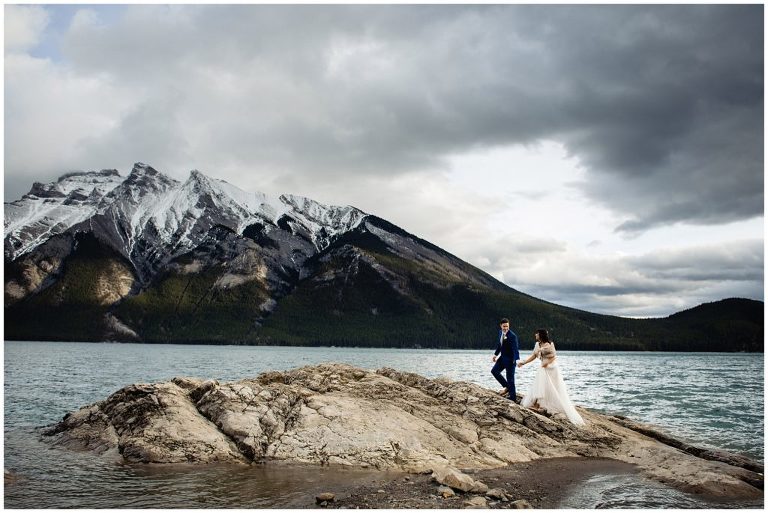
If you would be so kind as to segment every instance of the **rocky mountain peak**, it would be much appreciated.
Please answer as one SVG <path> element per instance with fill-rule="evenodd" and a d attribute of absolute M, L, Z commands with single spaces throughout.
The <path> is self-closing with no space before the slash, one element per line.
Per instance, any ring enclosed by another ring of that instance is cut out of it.
<path fill-rule="evenodd" d="M 46 184 L 39 182 L 34 182 L 29 192 L 22 199 L 49 198 L 63 198 L 67 196 L 57 185 L 57 183 L 50 183 Z"/>
<path fill-rule="evenodd" d="M 147 191 L 159 191 L 167 189 L 178 184 L 177 181 L 167 176 L 148 165 L 138 162 L 133 167 L 131 172 L 127 178 L 122 184 L 127 187 L 138 187 L 144 189 L 141 193 L 142 195 Z"/>
<path fill-rule="evenodd" d="M 141 162 L 135 162 L 132 169 L 131 174 L 161 174 L 149 165 Z"/>
<path fill-rule="evenodd" d="M 94 190 L 100 197 L 113 188 L 122 179 L 116 169 L 105 169 L 100 171 L 76 171 L 67 173 L 61 176 L 54 182 L 47 183 L 35 182 L 30 190 L 22 199 L 42 199 L 65 198 L 75 193 L 84 198 L 89 197 Z"/>
<path fill-rule="evenodd" d="M 36 183 L 29 194 L 16 202 L 6 205 L 6 258 L 13 260 L 31 251 L 52 237 L 67 232 L 93 232 L 96 237 L 133 263 L 141 280 L 150 279 L 166 263 L 209 239 L 211 231 L 218 226 L 240 235 L 247 228 L 256 225 L 271 226 L 287 231 L 289 238 L 299 236 L 313 245 L 316 251 L 326 247 L 334 237 L 355 227 L 367 215 L 355 208 L 327 206 L 304 197 L 285 195 L 276 198 L 257 192 L 246 192 L 227 182 L 212 178 L 194 168 L 184 182 L 179 182 L 143 162 L 137 162 L 125 179 L 115 170 L 70 173 L 51 184 Z M 309 254 L 299 259 L 286 256 L 292 269 Z M 37 205 L 42 197 L 46 201 L 44 210 Z"/>
<path fill-rule="evenodd" d="M 222 193 L 216 185 L 217 180 L 212 179 L 203 173 L 195 169 L 190 171 L 188 179 L 182 184 L 182 188 L 192 194 L 213 194 L 217 195 Z"/>
<path fill-rule="evenodd" d="M 92 178 L 98 178 L 100 177 L 105 178 L 116 177 L 120 177 L 119 172 L 115 169 L 103 169 L 98 171 L 73 171 L 65 174 L 58 178 L 58 182 L 62 182 L 67 180 L 74 179 L 79 177 Z"/>
<path fill-rule="evenodd" d="M 190 179 L 196 180 L 199 181 L 208 181 L 208 177 L 203 173 L 196 169 L 192 169 L 190 172 Z"/>

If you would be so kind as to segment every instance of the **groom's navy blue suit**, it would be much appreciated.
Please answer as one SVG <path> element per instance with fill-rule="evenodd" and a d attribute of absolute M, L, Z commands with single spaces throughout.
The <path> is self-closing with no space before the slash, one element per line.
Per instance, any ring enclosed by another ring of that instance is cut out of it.
<path fill-rule="evenodd" d="M 520 359 L 519 354 L 519 341 L 517 335 L 509 329 L 504 336 L 502 330 L 498 330 L 497 347 L 494 354 L 498 357 L 491 371 L 496 380 L 504 387 L 508 389 L 509 397 L 512 401 L 516 401 L 515 376 L 516 361 Z M 506 379 L 501 375 L 502 370 L 506 370 Z"/>

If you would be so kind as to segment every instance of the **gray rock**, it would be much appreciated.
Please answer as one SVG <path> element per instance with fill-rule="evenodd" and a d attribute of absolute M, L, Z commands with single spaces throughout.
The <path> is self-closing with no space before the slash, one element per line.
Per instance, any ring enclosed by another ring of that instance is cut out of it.
<path fill-rule="evenodd" d="M 511 508 L 514 509 L 533 509 L 533 507 L 528 501 L 523 499 L 524 500 L 517 500 L 512 502 L 511 504 Z"/>
<path fill-rule="evenodd" d="M 465 508 L 472 509 L 484 509 L 488 507 L 487 501 L 485 497 L 479 496 L 475 496 L 470 499 L 465 501 L 464 504 Z"/>
<path fill-rule="evenodd" d="M 488 492 L 488 486 L 483 483 L 479 481 L 475 480 L 475 484 L 473 485 L 469 491 L 473 493 L 484 494 Z"/>
<path fill-rule="evenodd" d="M 120 454 L 125 461 L 143 463 L 174 463 L 247 462 L 234 441 L 201 414 L 189 398 L 188 391 L 171 382 L 152 385 L 139 384 L 129 386 L 115 393 L 106 400 L 66 416 L 63 421 L 44 433 L 53 436 L 56 444 L 71 448 L 92 450 L 99 453 L 121 449 Z"/>
<path fill-rule="evenodd" d="M 487 490 L 487 486 L 481 482 L 475 480 L 468 475 L 452 467 L 443 466 L 433 468 L 432 478 L 439 483 L 448 487 L 465 492 L 485 493 Z"/>
<path fill-rule="evenodd" d="M 456 495 L 453 489 L 447 486 L 442 486 L 438 487 L 438 495 L 440 495 L 444 498 L 448 498 L 452 497 Z"/>
<path fill-rule="evenodd" d="M 334 501 L 335 497 L 336 496 L 332 493 L 328 492 L 325 492 L 320 494 L 316 497 L 316 501 L 318 504 L 324 502 L 330 502 Z"/>
<path fill-rule="evenodd" d="M 507 496 L 504 490 L 500 488 L 495 488 L 488 490 L 486 493 L 487 496 L 495 499 L 502 500 L 507 499 Z"/>

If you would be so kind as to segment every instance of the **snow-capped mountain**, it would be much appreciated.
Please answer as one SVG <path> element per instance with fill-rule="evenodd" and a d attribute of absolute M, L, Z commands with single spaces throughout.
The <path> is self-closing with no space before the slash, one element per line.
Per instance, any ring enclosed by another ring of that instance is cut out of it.
<path fill-rule="evenodd" d="M 695 313 L 659 320 L 615 318 L 558 306 L 516 291 L 459 258 L 385 220 L 352 207 L 329 206 L 291 194 L 274 197 L 242 189 L 194 170 L 184 182 L 177 181 L 146 165 L 137 163 L 126 178 L 114 170 L 70 173 L 51 184 L 35 183 L 23 198 L 5 205 L 5 340 L 138 341 L 142 342 L 397 346 L 492 348 L 495 322 L 500 316 L 511 316 L 515 332 L 524 335 L 545 324 L 563 348 L 721 350 L 733 331 L 721 327 L 739 325 L 741 346 L 726 345 L 734 350 L 763 350 L 763 302 L 733 299 L 707 307 L 705 316 Z"/>
<path fill-rule="evenodd" d="M 22 199 L 6 204 L 5 231 L 5 258 L 13 261 L 28 253 L 55 236 L 66 233 L 91 233 L 131 262 L 142 281 L 150 280 L 157 270 L 175 258 L 198 246 L 215 226 L 225 227 L 240 236 L 250 226 L 263 225 L 267 235 L 276 229 L 286 229 L 305 238 L 316 251 L 321 251 L 337 236 L 357 226 L 366 217 L 365 213 L 353 207 L 326 206 L 309 199 L 290 195 L 271 197 L 259 192 L 246 192 L 224 181 L 211 178 L 196 170 L 192 170 L 186 182 L 179 182 L 142 163 L 137 163 L 125 179 L 114 170 L 68 174 L 61 177 L 57 182 L 45 185 L 38 183 Z"/>
<path fill-rule="evenodd" d="M 352 207 L 329 206 L 295 195 L 272 196 L 246 191 L 193 169 L 184 183 L 172 179 L 141 162 L 124 178 L 113 170 L 67 174 L 51 185 L 36 184 L 22 199 L 6 204 L 5 233 L 6 278 L 5 283 L 6 333 L 16 338 L 97 340 L 104 339 L 158 341 L 225 340 L 253 343 L 261 340 L 298 341 L 296 331 L 316 323 L 322 332 L 332 326 L 346 330 L 362 322 L 360 330 L 371 336 L 370 319 L 385 319 L 408 331 L 407 324 L 393 314 L 407 312 L 427 321 L 418 329 L 429 330 L 437 305 L 421 297 L 425 290 L 450 291 L 457 283 L 478 290 L 514 291 L 456 257 L 382 219 Z M 40 325 L 40 316 L 56 320 Z M 318 338 L 318 329 L 312 329 L 311 337 Z M 346 316 L 341 324 L 331 322 Z"/>

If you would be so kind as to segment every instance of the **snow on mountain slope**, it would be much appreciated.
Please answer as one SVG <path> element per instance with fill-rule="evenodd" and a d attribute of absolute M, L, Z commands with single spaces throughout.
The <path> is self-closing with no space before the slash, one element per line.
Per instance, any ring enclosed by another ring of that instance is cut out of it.
<path fill-rule="evenodd" d="M 285 195 L 275 198 L 259 192 L 246 192 L 225 181 L 211 178 L 194 169 L 183 183 L 172 179 L 145 164 L 136 163 L 128 177 L 123 178 L 115 170 L 64 175 L 58 182 L 45 185 L 37 183 L 22 199 L 6 204 L 5 233 L 5 260 L 13 260 L 33 250 L 53 236 L 66 232 L 92 232 L 133 263 L 138 270 L 154 268 L 198 246 L 215 226 L 223 226 L 239 235 L 248 227 L 257 223 L 264 226 L 266 231 L 284 230 L 307 240 L 320 252 L 336 237 L 356 227 L 368 215 L 353 207 L 327 206 L 304 197 Z"/>
<path fill-rule="evenodd" d="M 136 164 L 128 177 L 105 197 L 96 214 L 112 219 L 118 228 L 117 232 L 126 247 L 132 248 L 137 240 L 141 237 L 149 219 L 156 216 L 166 208 L 168 195 L 178 188 L 179 182 L 169 178 L 150 167 L 142 164 Z"/>
<path fill-rule="evenodd" d="M 6 258 L 14 259 L 43 243 L 50 238 L 93 216 L 98 210 L 101 200 L 111 191 L 122 183 L 124 179 L 116 170 L 103 170 L 96 172 L 81 172 L 64 175 L 56 182 L 48 184 L 35 183 L 29 193 L 18 200 L 5 204 L 4 233 Z"/>
<path fill-rule="evenodd" d="M 341 207 L 324 205 L 308 198 L 291 195 L 281 195 L 279 199 L 295 217 L 312 235 L 312 242 L 320 249 L 324 249 L 333 238 L 358 226 L 367 214 L 351 206 Z"/>

